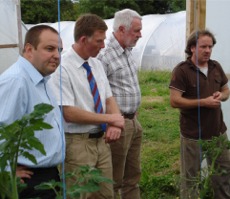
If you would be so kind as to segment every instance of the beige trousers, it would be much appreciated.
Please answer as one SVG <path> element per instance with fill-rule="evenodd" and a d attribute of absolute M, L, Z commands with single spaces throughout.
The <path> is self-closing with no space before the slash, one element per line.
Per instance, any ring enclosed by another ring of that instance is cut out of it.
<path fill-rule="evenodd" d="M 94 138 L 88 138 L 88 135 L 82 135 L 66 133 L 66 148 L 65 171 L 66 173 L 75 171 L 79 166 L 89 165 L 101 170 L 103 177 L 107 178 L 112 179 L 112 169 L 111 152 L 109 144 L 106 144 L 103 137 L 98 139 Z M 80 199 L 113 199 L 114 195 L 113 190 L 113 184 L 109 183 L 100 183 L 100 191 L 93 193 L 81 194 Z M 66 181 L 67 187 L 67 191 L 70 186 L 74 183 L 76 179 L 72 178 L 67 178 Z"/>

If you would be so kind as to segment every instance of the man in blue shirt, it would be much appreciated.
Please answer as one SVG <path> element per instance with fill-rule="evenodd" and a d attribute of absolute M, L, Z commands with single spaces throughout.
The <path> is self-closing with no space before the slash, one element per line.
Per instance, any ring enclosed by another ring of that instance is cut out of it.
<path fill-rule="evenodd" d="M 44 146 L 46 152 L 46 156 L 35 150 L 28 151 L 29 153 L 35 156 L 37 161 L 36 165 L 29 160 L 22 156 L 18 157 L 17 177 L 21 177 L 21 181 L 27 183 L 27 188 L 20 194 L 20 198 L 31 198 L 38 197 L 44 199 L 51 199 L 56 197 L 54 190 L 34 190 L 34 186 L 51 180 L 60 181 L 57 165 L 61 163 L 65 153 L 62 149 L 65 145 L 61 128 L 61 114 L 55 99 L 52 94 L 50 89 L 47 84 L 50 74 L 54 72 L 60 63 L 60 49 L 62 49 L 62 45 L 57 31 L 51 27 L 46 25 L 39 25 L 33 27 L 27 32 L 24 44 L 23 56 L 19 56 L 17 62 L 15 63 L 0 76 L 0 97 L 1 101 L 0 106 L 0 124 L 9 124 L 21 118 L 26 114 L 30 113 L 34 110 L 34 106 L 41 103 L 46 103 L 51 105 L 55 108 L 45 116 L 44 121 L 50 124 L 53 128 L 48 130 L 36 131 L 35 135 Z"/>

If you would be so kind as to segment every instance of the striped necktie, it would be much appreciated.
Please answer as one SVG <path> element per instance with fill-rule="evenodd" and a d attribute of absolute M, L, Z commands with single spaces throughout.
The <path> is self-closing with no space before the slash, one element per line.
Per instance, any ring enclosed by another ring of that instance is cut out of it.
<path fill-rule="evenodd" d="M 93 75 L 91 68 L 88 64 L 88 62 L 84 62 L 82 66 L 86 69 L 87 73 L 87 77 L 90 87 L 92 95 L 94 100 L 95 110 L 96 113 L 103 113 L 103 109 L 100 96 L 97 86 L 97 84 Z M 101 124 L 101 127 L 103 131 L 106 131 L 106 124 Z"/>

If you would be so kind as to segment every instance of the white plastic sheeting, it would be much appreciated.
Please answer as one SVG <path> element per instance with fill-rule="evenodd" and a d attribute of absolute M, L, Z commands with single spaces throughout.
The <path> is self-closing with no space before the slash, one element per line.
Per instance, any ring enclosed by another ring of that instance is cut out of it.
<path fill-rule="evenodd" d="M 184 52 L 186 35 L 185 33 L 186 29 L 186 11 L 182 11 L 177 13 L 161 15 L 152 14 L 143 16 L 142 24 L 143 23 L 142 37 L 137 44 L 133 51 L 138 66 L 142 69 L 160 69 L 164 70 L 167 69 L 171 70 L 180 61 L 184 60 L 185 56 Z M 217 43 L 213 50 L 212 58 L 218 60 L 222 65 L 226 73 L 230 74 L 230 68 L 228 65 L 230 61 L 229 50 L 228 46 L 230 25 L 228 23 L 224 23 L 223 19 L 227 19 L 229 14 L 228 9 L 230 5 L 230 0 L 206 0 L 206 27 L 210 29 L 215 35 L 217 39 Z M 16 4 L 18 0 L 0 0 L 0 45 L 7 44 L 18 44 L 18 34 L 16 10 Z M 17 59 L 19 52 L 19 48 L 0 48 L 0 73 Z M 73 37 L 74 21 L 62 21 L 60 24 L 60 31 L 65 51 L 74 41 Z M 112 33 L 112 27 L 113 19 L 104 20 L 108 26 L 107 37 Z M 49 24 L 58 30 L 58 23 Z M 24 27 L 22 29 L 24 37 L 26 31 Z M 28 28 L 34 25 L 26 25 Z M 219 14 L 215 16 L 217 10 Z"/>
<path fill-rule="evenodd" d="M 213 32 L 216 38 L 217 42 L 213 49 L 212 56 L 212 58 L 217 60 L 220 62 L 226 73 L 230 74 L 230 66 L 229 68 L 230 60 L 230 47 L 229 49 L 230 42 L 230 38 L 229 34 L 230 30 L 230 23 L 228 22 L 229 16 L 230 1 L 228 0 L 205 0 L 207 1 L 206 10 L 206 27 Z M 217 13 L 219 14 L 214 14 Z"/>
<path fill-rule="evenodd" d="M 176 13 L 172 14 L 158 15 L 151 15 L 143 16 L 143 26 L 142 37 L 136 47 L 134 51 L 136 55 L 138 65 L 143 69 L 147 69 L 156 70 L 163 69 L 163 70 L 167 69 L 171 70 L 176 64 L 184 59 L 185 40 L 186 22 L 186 11 Z"/>
<path fill-rule="evenodd" d="M 171 70 L 176 64 L 184 59 L 185 40 L 186 22 L 186 11 L 182 11 L 177 13 L 171 14 L 160 15 L 154 14 L 150 15 L 146 15 L 142 17 L 142 36 L 135 47 L 133 49 L 133 53 L 139 68 L 143 69 L 160 70 Z M 58 30 L 60 29 L 60 33 L 63 43 L 63 52 L 73 44 L 74 42 L 73 34 L 75 22 L 73 21 L 63 21 L 59 23 L 51 23 L 47 24 Z M 107 19 L 105 21 L 108 27 L 106 34 L 107 39 L 112 32 L 113 19 Z M 34 25 L 27 25 L 27 28 L 29 28 Z"/>
<path fill-rule="evenodd" d="M 228 0 L 207 0 L 206 10 L 206 27 L 213 32 L 216 38 L 217 42 L 213 49 L 212 56 L 212 58 L 218 60 L 221 64 L 225 72 L 225 73 L 230 74 L 230 66 L 229 68 L 230 60 L 230 47 L 229 49 L 230 39 L 229 33 L 230 31 L 230 25 L 227 19 L 229 19 L 229 15 L 230 1 Z M 228 99 L 228 100 L 222 103 L 223 117 L 228 129 L 227 132 L 229 139 L 230 137 L 230 119 L 229 121 L 230 115 L 230 99 Z M 228 86 L 230 87 L 230 82 L 229 80 Z M 214 14 L 218 12 L 218 15 Z"/>
<path fill-rule="evenodd" d="M 143 16 L 142 22 L 143 26 L 142 33 L 142 38 L 138 42 L 136 46 L 133 50 L 134 56 L 140 69 L 160 69 L 164 70 L 167 69 L 171 70 L 177 63 L 184 59 L 185 35 L 186 12 L 182 11 L 174 14 L 157 15 L 155 14 Z M 0 0 L 0 15 L 2 16 L 0 19 L 0 34 L 2 35 L 0 38 L 0 44 L 18 44 L 18 34 L 16 10 L 15 4 L 16 0 Z M 63 21 L 59 23 L 51 23 L 47 24 L 59 31 L 63 42 L 64 51 L 74 43 L 73 33 L 75 22 L 73 21 Z M 14 62 L 15 62 L 19 54 L 19 48 L 5 48 L 0 50 L 0 61 L 1 59 L 0 73 L 3 71 Z M 108 38 L 112 32 L 113 19 L 104 20 L 109 28 L 106 34 Z M 23 41 L 26 31 L 25 26 L 23 28 Z M 25 25 L 28 29 L 35 25 Z M 7 2 L 2 6 L 3 2 Z"/>
<path fill-rule="evenodd" d="M 18 1 L 16 0 L 0 0 L 0 47 L 4 45 L 19 45 L 18 29 L 17 14 L 17 6 L 16 8 Z M 0 48 L 0 73 L 4 71 L 7 68 L 13 63 L 16 61 L 19 54 L 19 47 L 11 47 L 5 48 L 7 47 L 3 48 Z M 25 35 L 26 31 L 26 30 L 25 26 L 22 26 L 22 35 Z"/>

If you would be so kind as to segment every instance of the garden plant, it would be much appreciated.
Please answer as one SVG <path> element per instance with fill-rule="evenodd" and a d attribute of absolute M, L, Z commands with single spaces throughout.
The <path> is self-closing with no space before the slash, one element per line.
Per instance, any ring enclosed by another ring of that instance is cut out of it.
<path fill-rule="evenodd" d="M 25 157 L 35 164 L 37 163 L 36 158 L 31 154 L 28 151 L 32 149 L 36 149 L 44 155 L 46 154 L 45 150 L 42 144 L 35 136 L 35 131 L 39 131 L 45 129 L 49 129 L 53 127 L 43 121 L 46 114 L 50 112 L 54 108 L 50 105 L 46 104 L 39 104 L 34 107 L 34 111 L 30 114 L 24 116 L 20 119 L 8 125 L 1 124 L 0 129 L 0 198 L 3 199 L 19 199 L 19 192 L 27 185 L 20 183 L 20 179 L 16 175 L 16 171 L 18 156 L 20 155 Z M 73 173 L 67 173 L 65 178 L 76 176 L 76 182 L 68 189 L 66 193 L 69 197 L 74 198 L 78 198 L 82 192 L 83 193 L 94 192 L 99 190 L 99 185 L 101 182 L 112 183 L 114 182 L 110 179 L 104 178 L 99 170 L 86 165 L 81 167 Z M 52 189 L 56 192 L 57 198 L 63 198 L 63 182 L 58 182 L 51 181 L 49 182 L 40 184 L 35 189 Z M 60 187 L 60 191 L 56 191 L 55 187 Z"/>

